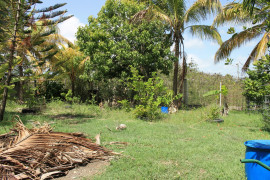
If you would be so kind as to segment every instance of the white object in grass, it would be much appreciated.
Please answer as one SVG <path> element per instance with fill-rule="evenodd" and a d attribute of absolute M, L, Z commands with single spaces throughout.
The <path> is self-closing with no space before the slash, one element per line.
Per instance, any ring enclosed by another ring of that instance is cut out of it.
<path fill-rule="evenodd" d="M 127 128 L 128 127 L 124 124 L 120 124 L 120 125 L 116 127 L 116 130 L 123 130 Z"/>

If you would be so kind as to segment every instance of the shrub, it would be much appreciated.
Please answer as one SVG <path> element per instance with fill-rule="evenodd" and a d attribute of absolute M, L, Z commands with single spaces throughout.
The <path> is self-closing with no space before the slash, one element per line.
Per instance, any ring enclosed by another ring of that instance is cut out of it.
<path fill-rule="evenodd" d="M 214 120 L 220 118 L 221 112 L 221 107 L 217 106 L 219 105 L 213 104 L 208 106 L 207 105 L 205 112 L 205 120 L 209 121 Z"/>
<path fill-rule="evenodd" d="M 62 94 L 68 92 L 64 89 L 64 85 L 62 83 L 54 81 L 45 81 L 41 87 L 39 87 L 40 95 L 41 96 L 45 96 L 45 97 L 47 101 L 51 101 L 53 99 L 64 99 L 64 96 L 63 98 Z"/>
<path fill-rule="evenodd" d="M 79 103 L 80 101 L 80 97 L 74 97 L 76 96 L 72 97 L 72 90 L 70 90 L 66 93 L 62 93 L 61 95 L 65 97 L 65 100 L 69 103 Z"/>
<path fill-rule="evenodd" d="M 258 104 L 263 104 L 264 98 L 265 100 L 265 95 L 269 95 L 270 93 L 270 83 L 269 85 L 270 77 L 270 56 L 266 55 L 265 57 L 254 63 L 254 70 L 248 70 L 247 73 L 249 77 L 245 79 L 244 84 L 244 91 L 243 95 L 250 101 L 254 102 Z"/>
<path fill-rule="evenodd" d="M 171 91 L 166 88 L 162 80 L 158 77 L 156 73 L 152 73 L 152 78 L 150 78 L 146 81 L 144 81 L 144 76 L 139 75 L 138 70 L 137 70 L 133 67 L 131 67 L 132 76 L 127 84 L 127 87 L 134 92 L 135 108 L 136 109 L 132 112 L 135 114 L 135 117 L 146 120 L 152 120 L 161 118 L 160 105 L 163 104 L 169 105 L 172 101 L 174 99 Z M 122 101 L 122 105 L 124 105 L 124 107 L 128 105 L 128 101 Z"/>

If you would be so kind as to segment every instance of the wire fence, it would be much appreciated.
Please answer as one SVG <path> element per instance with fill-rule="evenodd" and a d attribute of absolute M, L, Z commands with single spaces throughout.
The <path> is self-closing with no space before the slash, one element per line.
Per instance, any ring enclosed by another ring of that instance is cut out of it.
<path fill-rule="evenodd" d="M 216 90 L 220 90 L 220 83 L 226 86 L 228 90 L 228 94 L 226 96 L 222 95 L 221 98 L 221 104 L 223 105 L 225 101 L 225 97 L 228 105 L 230 109 L 239 110 L 245 110 L 247 105 L 246 98 L 242 95 L 243 91 L 243 83 L 241 79 L 236 79 L 231 76 L 223 76 L 218 74 L 214 75 L 210 75 L 205 73 L 197 73 L 194 77 L 194 73 L 191 78 L 187 79 L 187 100 L 188 98 L 187 104 L 190 106 L 206 106 L 215 103 L 219 104 L 220 100 L 220 96 L 218 95 L 219 94 L 205 97 L 203 95 L 210 91 Z"/>

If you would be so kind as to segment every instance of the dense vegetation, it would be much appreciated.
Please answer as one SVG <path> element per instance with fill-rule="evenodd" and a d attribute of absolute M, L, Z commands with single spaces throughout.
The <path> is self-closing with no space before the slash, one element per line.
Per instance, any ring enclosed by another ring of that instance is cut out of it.
<path fill-rule="evenodd" d="M 159 87 L 163 89 L 170 88 L 175 92 L 169 99 L 167 94 L 153 94 L 148 109 L 155 103 L 156 112 L 160 106 L 165 104 L 159 100 L 167 98 L 167 106 L 172 105 L 172 101 L 182 97 L 183 90 L 187 89 L 187 104 L 196 106 L 209 105 L 218 101 L 216 96 L 202 97 L 206 92 L 219 89 L 220 82 L 229 89 L 228 95 L 221 98 L 226 100 L 230 106 L 236 106 L 241 109 L 245 109 L 245 100 L 242 94 L 242 80 L 236 79 L 231 76 L 212 75 L 199 72 L 194 64 L 187 65 L 184 53 L 183 34 L 187 28 L 192 34 L 204 39 L 217 41 L 221 46 L 217 53 L 217 60 L 230 54 L 233 48 L 264 33 L 264 37 L 268 37 L 268 26 L 266 18 L 269 16 L 267 2 L 261 1 L 251 3 L 252 6 L 244 6 L 240 3 L 230 3 L 222 8 L 220 2 L 215 0 L 205 2 L 197 0 L 190 8 L 186 8 L 184 0 L 174 4 L 170 1 L 162 1 L 108 0 L 105 5 L 100 11 L 97 18 L 89 17 L 89 24 L 78 29 L 77 36 L 77 42 L 73 44 L 57 33 L 57 24 L 71 17 L 59 17 L 67 11 L 55 11 L 65 4 L 59 4 L 39 10 L 33 9 L 34 5 L 41 1 L 23 1 L 23 5 L 18 1 L 9 2 L 4 0 L 1 4 L 1 16 L 6 17 L 1 20 L 3 25 L 0 30 L 7 34 L 1 38 L 1 78 L 3 97 L 1 111 L 3 116 L 6 100 L 8 96 L 20 103 L 25 103 L 32 108 L 45 100 L 60 99 L 72 103 L 86 102 L 91 104 L 108 103 L 109 105 L 124 106 L 123 102 L 128 101 L 131 108 L 141 104 L 136 98 L 140 92 L 135 90 L 130 84 L 134 75 L 130 69 L 135 68 L 144 83 L 152 81 L 150 89 L 160 85 L 151 79 L 155 73 L 165 82 Z M 232 34 L 232 38 L 223 43 L 217 29 L 211 26 L 197 24 L 207 18 L 207 14 L 213 14 L 218 13 L 213 25 L 220 26 L 229 21 L 240 23 L 250 21 L 262 23 L 246 30 L 235 35 L 232 28 L 228 32 Z M 255 60 L 263 55 L 267 46 L 267 38 L 263 38 L 257 46 Z M 254 28 L 261 28 L 254 36 Z M 182 66 L 179 66 L 179 58 L 182 58 Z M 184 87 L 184 79 L 187 79 L 187 87 Z M 174 101 L 174 105 L 180 105 L 179 101 Z M 174 52 L 170 50 L 174 42 Z M 8 34 L 6 29 L 10 29 L 12 33 Z M 16 11 L 25 7 L 25 11 Z M 14 39 L 16 35 L 22 40 Z M 248 93 L 243 94 L 250 99 Z M 231 15 L 225 17 L 225 13 Z M 244 5 L 248 4 L 244 0 Z"/>
<path fill-rule="evenodd" d="M 18 87 L 18 101 L 23 101 L 23 86 L 26 80 L 32 80 L 37 81 L 40 77 L 48 68 L 44 66 L 52 60 L 54 56 L 58 51 L 57 43 L 61 39 L 57 36 L 56 25 L 73 16 L 62 16 L 68 11 L 53 11 L 55 10 L 65 5 L 66 4 L 56 4 L 56 5 L 38 10 L 34 9 L 35 5 L 42 2 L 37 0 L 33 1 L 24 1 L 18 0 L 16 1 L 1 1 L 0 12 L 1 15 L 5 15 L 2 20 L 1 31 L 3 32 L 0 43 L 1 69 L 1 86 L 0 90 L 2 94 L 1 98 L 2 100 L 0 108 L 0 120 L 3 120 L 9 89 L 13 89 L 16 83 Z"/>

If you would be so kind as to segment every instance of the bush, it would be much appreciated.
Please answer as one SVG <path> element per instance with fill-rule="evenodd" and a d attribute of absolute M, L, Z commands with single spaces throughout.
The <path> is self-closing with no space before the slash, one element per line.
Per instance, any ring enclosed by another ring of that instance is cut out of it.
<path fill-rule="evenodd" d="M 169 105 L 173 100 L 173 93 L 165 87 L 163 82 L 159 77 L 158 78 L 156 73 L 152 73 L 152 78 L 150 78 L 146 81 L 142 81 L 144 80 L 144 76 L 139 75 L 138 70 L 134 69 L 136 68 L 131 67 L 132 76 L 127 84 L 127 87 L 134 92 L 135 108 L 136 109 L 132 112 L 135 114 L 135 117 L 146 120 L 152 120 L 161 118 L 160 104 L 164 104 Z M 126 100 L 121 102 L 124 108 L 128 105 L 128 101 Z"/>
<path fill-rule="evenodd" d="M 220 118 L 221 112 L 221 107 L 217 106 L 219 105 L 213 104 L 208 106 L 207 105 L 205 112 L 205 120 L 209 121 L 214 120 Z"/>
<path fill-rule="evenodd" d="M 62 99 L 63 101 L 64 97 L 62 95 L 62 94 L 68 92 L 64 89 L 64 85 L 62 83 L 54 81 L 45 81 L 41 87 L 39 88 L 40 94 L 40 96 L 45 96 L 45 97 L 47 101 L 51 101 L 53 99 Z"/>
<path fill-rule="evenodd" d="M 66 93 L 62 93 L 61 95 L 65 97 L 65 100 L 69 103 L 73 103 L 71 104 L 75 103 L 79 103 L 80 101 L 80 97 L 74 97 L 76 96 L 72 97 L 72 90 L 70 90 Z"/>
<path fill-rule="evenodd" d="M 270 94 L 270 83 L 269 85 L 270 77 L 270 56 L 266 54 L 266 56 L 259 60 L 254 63 L 254 70 L 248 70 L 247 73 L 249 77 L 245 79 L 244 84 L 244 92 L 243 94 L 248 100 L 257 104 L 263 104 L 263 102 L 265 98 L 265 96 Z"/>

